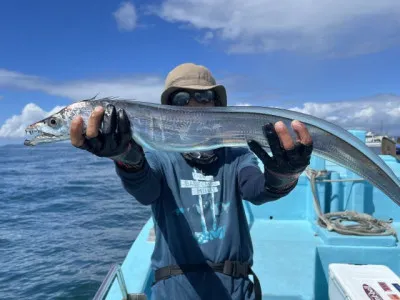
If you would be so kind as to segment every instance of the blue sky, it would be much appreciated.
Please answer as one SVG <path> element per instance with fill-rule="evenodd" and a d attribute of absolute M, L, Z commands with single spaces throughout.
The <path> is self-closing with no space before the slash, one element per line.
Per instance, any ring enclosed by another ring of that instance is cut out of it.
<path fill-rule="evenodd" d="M 134 98 L 143 101 L 158 102 L 166 74 L 179 63 L 188 62 L 203 64 L 211 70 L 218 81 L 226 85 L 228 92 L 228 105 L 252 105 L 275 106 L 302 111 L 334 122 L 348 129 L 383 130 L 392 135 L 400 135 L 399 123 L 400 115 L 400 0 L 382 0 L 365 4 L 365 0 L 337 1 L 320 0 L 317 4 L 305 0 L 271 1 L 250 0 L 246 2 L 234 0 L 228 1 L 199 0 L 195 1 L 166 0 L 160 1 L 36 1 L 0 1 L 0 144 L 23 140 L 26 125 L 71 102 L 96 95 Z"/>

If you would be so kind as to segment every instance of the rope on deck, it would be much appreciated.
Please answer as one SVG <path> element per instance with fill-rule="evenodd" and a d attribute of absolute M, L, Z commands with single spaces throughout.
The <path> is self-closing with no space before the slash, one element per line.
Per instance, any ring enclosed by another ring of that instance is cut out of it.
<path fill-rule="evenodd" d="M 392 221 L 385 221 L 377 219 L 368 214 L 351 211 L 332 212 L 323 214 L 321 211 L 320 202 L 318 198 L 316 187 L 316 179 L 326 175 L 328 171 L 317 171 L 307 167 L 306 174 L 310 181 L 314 200 L 314 207 L 318 217 L 318 224 L 323 227 L 328 229 L 330 231 L 335 231 L 342 234 L 348 235 L 371 236 L 378 236 L 393 235 L 398 242 L 398 237 L 396 231 L 391 226 Z M 364 181 L 364 179 L 357 178 L 359 179 L 335 180 L 330 180 L 322 179 L 319 181 L 328 182 L 351 181 Z M 347 225 L 343 224 L 344 221 L 355 222 L 359 224 L 349 224 Z"/>

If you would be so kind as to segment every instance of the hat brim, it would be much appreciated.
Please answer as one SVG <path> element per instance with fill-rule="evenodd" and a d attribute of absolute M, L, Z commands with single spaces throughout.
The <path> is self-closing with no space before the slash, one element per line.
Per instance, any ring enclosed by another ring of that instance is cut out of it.
<path fill-rule="evenodd" d="M 186 86 L 172 86 L 168 88 L 162 93 L 161 98 L 161 104 L 165 104 L 163 105 L 169 104 L 168 100 L 171 94 L 178 90 L 184 89 L 193 90 L 205 90 L 214 89 L 217 94 L 219 100 L 221 104 L 221 106 L 227 106 L 227 96 L 225 87 L 222 85 L 203 86 L 203 85 L 190 85 Z"/>

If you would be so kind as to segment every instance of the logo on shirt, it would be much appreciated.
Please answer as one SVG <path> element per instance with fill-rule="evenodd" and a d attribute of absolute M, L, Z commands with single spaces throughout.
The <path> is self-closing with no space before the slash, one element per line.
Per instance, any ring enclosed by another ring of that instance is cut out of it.
<path fill-rule="evenodd" d="M 229 203 L 215 203 L 215 193 L 219 192 L 220 185 L 220 181 L 214 179 L 214 177 L 210 175 L 205 176 L 194 169 L 192 173 L 193 180 L 180 180 L 180 187 L 186 189 L 190 189 L 193 196 L 197 196 L 198 201 L 195 205 L 195 214 L 198 216 L 202 231 L 200 232 L 194 232 L 194 236 L 200 245 L 215 239 L 223 239 L 225 235 L 225 225 L 217 226 L 217 216 L 223 211 L 227 211 L 229 207 Z M 211 213 L 212 219 L 212 224 L 207 224 L 207 219 L 205 216 Z M 179 208 L 179 213 L 184 213 L 184 208 Z"/>

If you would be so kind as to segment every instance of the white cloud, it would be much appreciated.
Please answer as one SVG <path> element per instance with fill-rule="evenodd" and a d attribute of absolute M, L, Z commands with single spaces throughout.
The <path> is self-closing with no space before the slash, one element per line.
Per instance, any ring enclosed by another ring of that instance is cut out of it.
<path fill-rule="evenodd" d="M 202 44 L 209 44 L 212 40 L 214 37 L 214 33 L 211 31 L 207 31 L 202 37 L 198 38 L 197 39 L 198 42 Z"/>
<path fill-rule="evenodd" d="M 396 136 L 400 136 L 399 120 L 400 114 L 400 96 L 394 95 L 379 95 L 372 97 L 353 101 L 349 101 L 325 103 L 316 103 L 308 102 L 304 103 L 302 107 L 293 107 L 288 109 L 312 115 L 324 119 L 341 126 L 346 129 L 357 129 L 369 131 L 374 131 L 379 133 L 382 129 L 384 134 L 385 133 Z"/>
<path fill-rule="evenodd" d="M 229 52 L 247 53 L 252 52 L 265 52 L 279 50 L 300 51 L 306 53 L 323 53 L 330 56 L 341 55 L 354 55 L 375 52 L 396 45 L 400 44 L 400 36 L 397 34 L 400 28 L 400 1 L 396 0 L 367 1 L 363 0 L 322 0 L 318 1 L 302 0 L 275 1 L 269 0 L 250 0 L 246 1 L 238 0 L 164 0 L 159 6 L 151 7 L 151 11 L 167 21 L 190 25 L 189 28 L 195 28 L 213 33 L 213 36 L 229 43 Z"/>
<path fill-rule="evenodd" d="M 149 102 L 159 102 L 160 97 L 163 87 L 163 79 L 155 76 L 148 76 L 114 79 L 80 80 L 60 83 L 56 82 L 50 82 L 49 80 L 35 76 L 20 73 L 3 69 L 0 69 L 0 87 L 16 88 L 26 90 L 37 91 L 41 91 L 52 95 L 66 97 L 76 100 L 91 98 L 96 95 L 99 97 L 111 96 L 115 97 L 126 98 Z"/>
<path fill-rule="evenodd" d="M 118 27 L 121 31 L 125 30 L 126 31 L 131 31 L 135 29 L 137 25 L 137 15 L 135 7 L 132 3 L 128 2 L 122 2 L 119 7 L 113 14 L 113 15 L 116 20 Z"/>
<path fill-rule="evenodd" d="M 28 103 L 23 109 L 21 115 L 15 115 L 8 119 L 0 128 L 0 137 L 4 138 L 8 138 L 25 137 L 25 129 L 27 126 L 56 112 L 63 108 L 62 106 L 58 106 L 54 107 L 51 111 L 47 112 L 42 109 L 34 103 Z"/>
<path fill-rule="evenodd" d="M 355 118 L 369 118 L 374 117 L 375 114 L 376 116 L 376 111 L 373 107 L 369 106 L 369 107 L 364 108 L 358 112 L 357 111 L 354 115 Z"/>
<path fill-rule="evenodd" d="M 236 103 L 235 106 L 251 106 L 251 104 L 250 103 L 242 102 L 238 102 L 240 103 Z"/>
<path fill-rule="evenodd" d="M 66 97 L 75 101 L 85 99 L 91 98 L 97 95 L 97 98 L 110 96 L 119 98 L 134 99 L 139 101 L 160 103 L 160 96 L 164 86 L 163 79 L 153 76 L 145 76 L 130 78 L 122 78 L 110 80 L 104 79 L 75 81 L 58 83 L 49 81 L 47 79 L 8 70 L 0 69 L 0 87 L 13 88 L 32 91 L 40 91 L 52 95 Z M 25 131 L 26 126 L 53 113 L 61 109 L 60 105 L 56 107 L 49 112 L 45 111 L 34 103 L 29 103 L 24 108 L 20 115 L 15 115 L 5 121 L 5 122 L 0 128 L 0 138 L 13 138 L 25 136 Z"/>
<path fill-rule="evenodd" d="M 392 110 L 388 112 L 389 115 L 396 118 L 400 118 L 400 105 L 397 105 L 399 106 L 392 109 Z"/>

